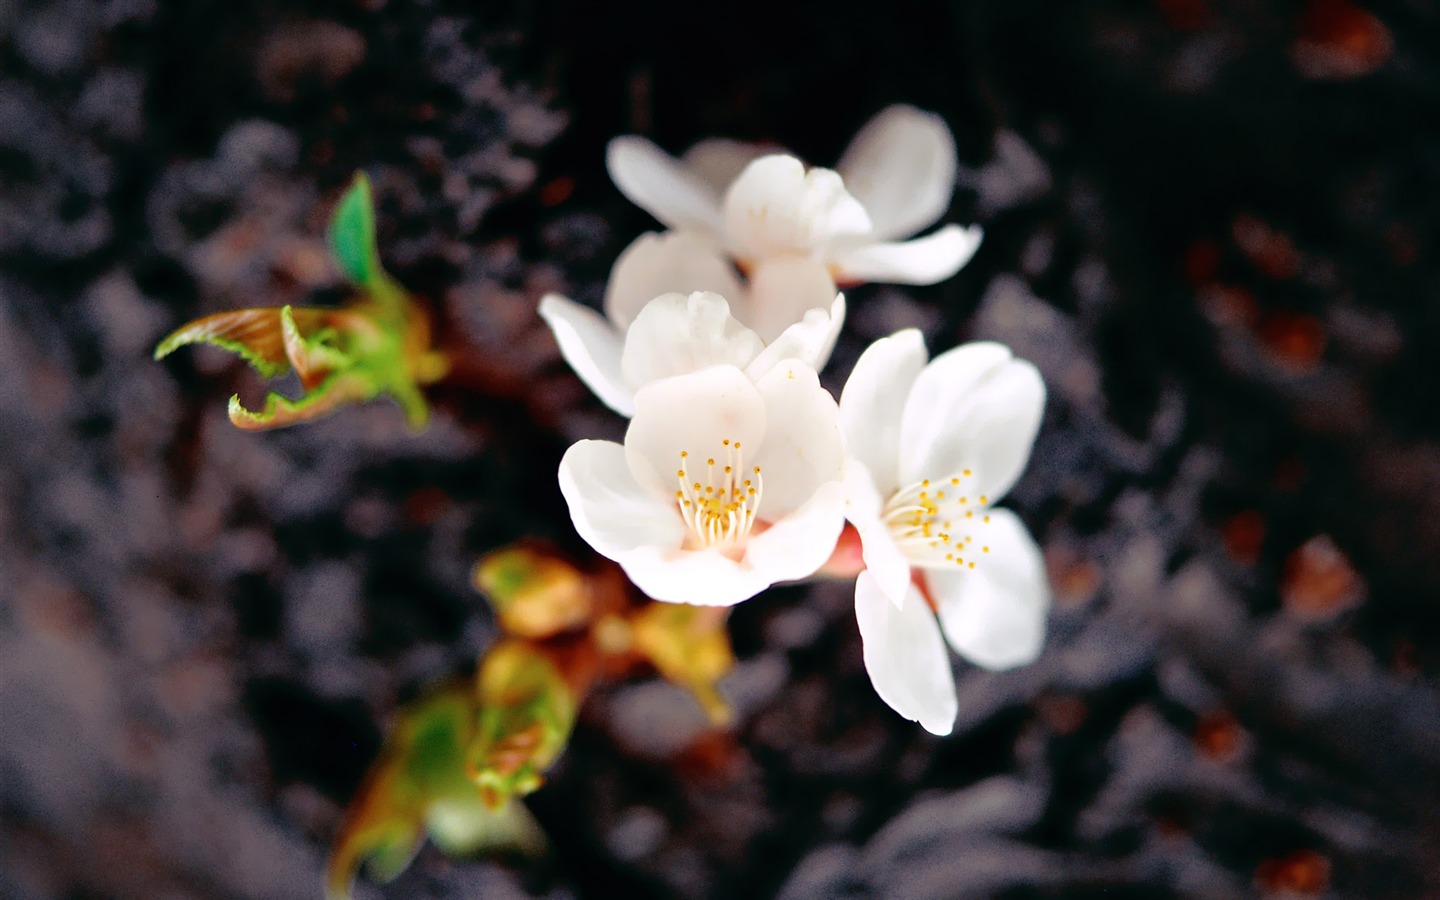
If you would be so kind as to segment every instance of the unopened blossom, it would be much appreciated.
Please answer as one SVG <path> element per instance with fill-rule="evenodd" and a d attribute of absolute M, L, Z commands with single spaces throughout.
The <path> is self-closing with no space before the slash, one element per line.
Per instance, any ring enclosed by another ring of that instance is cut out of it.
<path fill-rule="evenodd" d="M 653 381 L 723 363 L 743 369 L 754 379 L 782 359 L 795 359 L 816 370 L 822 366 L 831 353 L 845 314 L 844 296 L 830 293 L 822 307 L 812 308 L 768 342 L 733 316 L 727 298 L 716 292 L 698 291 L 690 293 L 662 293 L 640 306 L 629 299 L 611 307 L 609 319 L 557 294 L 546 295 L 539 304 L 539 312 L 552 329 L 563 356 L 586 385 L 613 410 L 627 416 L 634 414 L 636 391 Z M 655 278 L 656 285 L 668 282 Z"/>
<path fill-rule="evenodd" d="M 639 136 L 616 137 L 609 145 L 606 162 L 613 181 L 626 196 L 672 230 L 691 233 L 714 243 L 748 270 L 776 258 L 807 257 L 821 262 L 839 284 L 872 281 L 928 285 L 952 276 L 970 259 L 981 241 L 981 229 L 947 225 L 923 238 L 901 241 L 938 220 L 948 207 L 955 183 L 956 153 L 952 135 L 939 116 L 899 104 L 882 111 L 857 134 L 834 169 L 808 168 L 794 156 L 769 151 L 762 146 L 717 139 L 702 141 L 677 160 Z"/>
<path fill-rule="evenodd" d="M 839 410 L 847 441 L 847 516 L 859 535 L 865 567 L 856 582 L 856 612 L 864 647 L 864 662 L 878 694 L 894 709 L 936 734 L 950 733 L 958 707 L 946 643 L 965 659 L 987 669 L 1004 669 L 1034 661 L 1043 644 L 1050 593 L 1040 550 L 1022 522 L 1010 511 L 993 507 L 1015 483 L 1028 461 L 1043 412 L 1045 389 L 1037 370 L 998 343 L 970 343 L 929 360 L 920 333 L 910 328 L 875 343 L 861 355 L 842 393 Z"/>
<path fill-rule="evenodd" d="M 831 554 L 844 523 L 843 450 L 837 407 L 809 365 L 794 359 L 780 361 L 755 379 L 733 363 L 724 362 L 650 382 L 634 393 L 634 410 L 623 444 L 588 439 L 574 444 L 562 459 L 558 479 L 577 531 L 599 553 L 619 563 L 636 586 L 656 600 L 714 606 L 737 604 L 776 583 L 812 575 Z"/>

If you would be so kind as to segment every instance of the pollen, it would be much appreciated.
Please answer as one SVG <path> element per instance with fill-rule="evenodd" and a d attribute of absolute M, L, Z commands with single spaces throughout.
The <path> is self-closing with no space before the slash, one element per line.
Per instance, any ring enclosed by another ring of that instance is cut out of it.
<path fill-rule="evenodd" d="M 745 471 L 739 442 L 724 438 L 723 442 L 725 465 L 717 467 L 716 457 L 707 457 L 705 472 L 690 473 L 687 467 L 688 451 L 680 452 L 681 465 L 677 472 L 678 488 L 676 495 L 680 512 L 692 535 L 691 544 L 700 547 L 727 548 L 742 542 L 753 528 L 763 494 L 763 480 L 760 466 L 753 466 L 753 479 L 739 479 L 738 473 Z"/>
<path fill-rule="evenodd" d="M 886 501 L 880 515 L 891 537 L 913 567 L 957 566 L 968 569 L 976 569 L 976 553 L 990 554 L 989 546 L 977 547 L 976 536 L 991 517 L 977 515 L 976 510 L 984 512 L 984 507 L 975 505 L 974 498 L 931 488 L 932 479 L 923 479 L 897 491 Z M 963 478 L 973 473 L 967 469 L 935 482 L 957 487 Z M 978 495 L 979 504 L 989 504 L 988 495 Z"/>

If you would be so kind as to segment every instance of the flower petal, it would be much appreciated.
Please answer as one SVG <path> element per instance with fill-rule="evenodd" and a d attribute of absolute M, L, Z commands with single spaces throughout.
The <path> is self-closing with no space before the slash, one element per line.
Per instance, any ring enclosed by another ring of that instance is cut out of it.
<path fill-rule="evenodd" d="M 722 226 L 720 195 L 701 179 L 687 170 L 681 163 L 644 138 L 630 135 L 613 138 L 607 147 L 606 164 L 612 180 L 621 193 L 669 228 L 676 229 L 688 228 L 717 234 Z"/>
<path fill-rule="evenodd" d="M 732 559 L 715 549 L 694 550 L 645 548 L 617 560 L 633 583 L 644 593 L 655 600 L 701 606 L 730 606 L 749 598 L 769 587 L 771 583 L 764 572 Z"/>
<path fill-rule="evenodd" d="M 1022 522 L 1010 510 L 998 509 L 990 511 L 990 521 L 981 538 L 991 550 L 976 557 L 977 568 L 951 571 L 927 570 L 923 577 L 937 605 L 944 634 L 952 647 L 971 662 L 988 669 L 1002 669 L 1027 664 L 1037 658 L 1043 648 L 1051 595 L 1041 550 Z"/>
<path fill-rule="evenodd" d="M 953 728 L 958 706 L 950 663 L 935 617 L 917 590 L 911 587 L 898 607 L 878 588 L 869 572 L 861 572 L 856 581 L 856 616 L 863 644 L 864 664 L 878 695 L 899 714 L 922 725 L 928 731 L 937 735 L 948 735 Z"/>
<path fill-rule="evenodd" d="M 791 155 L 769 155 L 751 162 L 728 189 L 723 205 L 725 232 L 731 250 L 741 259 L 752 262 L 779 255 L 812 253 L 834 242 L 867 238 L 871 224 L 862 206 L 846 192 L 838 173 L 816 168 L 807 173 L 803 164 Z"/>
<path fill-rule="evenodd" d="M 846 306 L 843 294 L 836 293 L 827 311 L 824 307 L 807 310 L 799 321 L 787 328 L 751 362 L 745 371 L 753 379 L 758 379 L 782 360 L 796 358 L 818 371 L 829 360 L 845 318 Z"/>
<path fill-rule="evenodd" d="M 608 406 L 622 415 L 629 416 L 634 412 L 633 392 L 625 383 L 621 369 L 622 339 L 610 323 L 594 311 L 557 294 L 546 294 L 539 303 L 538 312 L 552 330 L 563 357 L 585 384 Z"/>
<path fill-rule="evenodd" d="M 949 205 L 956 182 L 956 148 L 951 131 L 940 116 L 905 105 L 892 105 L 872 118 L 853 139 L 836 167 L 851 194 L 862 203 L 871 219 L 876 240 L 892 240 L 910 235 L 940 218 Z"/>
<path fill-rule="evenodd" d="M 641 548 L 675 549 L 681 545 L 688 531 L 673 502 L 668 502 L 667 495 L 647 491 L 635 479 L 627 462 L 624 448 L 615 442 L 584 440 L 571 446 L 562 459 L 559 469 L 559 482 L 577 532 L 600 554 L 618 561 Z"/>
<path fill-rule="evenodd" d="M 836 268 L 836 278 L 840 283 L 873 282 L 916 285 L 933 284 L 953 276 L 971 259 L 981 243 L 983 233 L 979 226 L 964 228 L 952 223 L 925 237 L 899 243 L 860 244 L 837 250 L 830 259 Z"/>
<path fill-rule="evenodd" d="M 607 316 L 621 332 L 628 328 L 645 304 L 662 294 L 677 292 L 687 294 L 697 291 L 711 291 L 736 302 L 745 296 L 745 290 L 732 265 L 714 240 L 687 232 L 667 232 L 662 234 L 650 233 L 642 235 L 623 252 L 612 269 L 604 300 L 604 308 Z"/>
<path fill-rule="evenodd" d="M 730 315 L 729 306 L 725 298 L 715 293 L 696 292 L 688 295 L 673 293 L 656 297 L 642 309 L 626 333 L 621 360 L 621 370 L 628 386 L 638 388 L 666 377 L 691 373 L 714 365 L 746 366 L 765 348 L 760 338 Z"/>
<path fill-rule="evenodd" d="M 915 329 L 905 329 L 871 344 L 858 359 L 843 389 L 839 403 L 840 416 L 849 454 L 863 463 L 881 495 L 887 497 L 901 486 L 899 470 L 901 424 L 907 398 L 928 357 L 921 333 Z"/>
<path fill-rule="evenodd" d="M 768 343 L 773 342 L 788 328 L 801 320 L 809 310 L 829 308 L 835 301 L 837 290 L 834 280 L 823 263 L 809 256 L 788 256 L 761 261 L 750 273 L 750 297 L 748 315 L 743 320 Z"/>
<path fill-rule="evenodd" d="M 715 191 L 715 196 L 721 197 L 749 163 L 761 156 L 775 153 L 777 148 L 763 144 L 738 141 L 724 138 L 711 138 L 699 142 L 691 147 L 681 158 L 681 162 L 688 171 Z"/>
<path fill-rule="evenodd" d="M 911 569 L 909 561 L 896 543 L 881 516 L 884 500 L 863 463 L 852 456 L 847 460 L 845 472 L 846 517 L 855 527 L 861 541 L 862 557 L 867 568 L 878 589 L 899 606 L 911 585 Z"/>
<path fill-rule="evenodd" d="M 1012 359 L 1009 349 L 997 343 L 979 342 L 961 346 L 936 357 L 918 376 L 905 407 L 901 428 L 900 482 L 909 484 L 924 478 L 942 478 L 973 469 L 973 480 L 966 485 L 972 493 L 989 498 L 979 502 L 991 504 L 1007 493 L 1027 464 L 1043 412 L 1046 389 L 1038 372 L 1029 362 Z"/>
<path fill-rule="evenodd" d="M 749 541 L 743 559 L 744 563 L 764 574 L 769 583 L 798 580 L 812 576 L 832 554 L 844 524 L 844 491 L 840 482 L 828 482 L 821 485 L 803 505 Z"/>
<path fill-rule="evenodd" d="M 823 483 L 842 481 L 845 455 L 836 402 L 821 385 L 815 371 L 803 362 L 788 360 L 775 366 L 754 384 L 764 401 L 766 428 L 764 439 L 754 457 L 746 453 L 746 463 L 760 467 L 763 480 L 762 497 L 758 512 L 759 518 L 772 523 L 804 505 Z"/>
<path fill-rule="evenodd" d="M 625 437 L 626 456 L 635 479 L 660 496 L 672 497 L 677 486 L 677 470 L 683 463 L 690 472 L 704 471 L 707 458 L 714 458 L 720 466 L 736 442 L 740 442 L 746 462 L 761 447 L 766 435 L 766 408 L 764 399 L 753 383 L 738 369 L 731 366 L 715 366 L 693 373 L 671 377 L 647 385 L 635 393 L 635 413 Z"/>

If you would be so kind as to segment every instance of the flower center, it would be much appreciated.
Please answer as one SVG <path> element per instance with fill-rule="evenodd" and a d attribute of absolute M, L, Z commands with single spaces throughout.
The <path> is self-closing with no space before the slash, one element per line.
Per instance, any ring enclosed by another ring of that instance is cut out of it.
<path fill-rule="evenodd" d="M 892 537 L 911 563 L 928 566 L 959 566 L 974 570 L 977 557 L 990 552 L 988 544 L 976 541 L 976 537 L 990 521 L 988 496 L 967 493 L 963 485 L 974 473 L 966 469 L 948 478 L 920 481 L 896 492 L 886 503 L 881 515 Z"/>
<path fill-rule="evenodd" d="M 740 442 L 726 439 L 722 442 L 722 458 L 706 457 L 702 473 L 696 458 L 682 449 L 677 474 L 678 488 L 675 493 L 677 505 L 699 546 L 709 548 L 730 548 L 743 541 L 753 529 L 763 493 L 763 480 L 760 466 L 745 466 Z"/>

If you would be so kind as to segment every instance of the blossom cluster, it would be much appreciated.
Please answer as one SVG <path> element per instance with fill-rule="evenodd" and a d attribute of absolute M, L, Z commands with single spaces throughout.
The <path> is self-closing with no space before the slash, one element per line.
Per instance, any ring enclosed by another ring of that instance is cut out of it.
<path fill-rule="evenodd" d="M 655 600 L 710 606 L 732 606 L 774 585 L 822 574 L 855 577 L 856 612 L 866 668 L 881 699 L 934 734 L 949 733 L 956 717 L 956 694 L 947 646 L 977 665 L 997 670 L 1029 662 L 1041 651 L 1050 597 L 1040 550 L 1015 513 L 996 507 L 1026 466 L 1042 417 L 1046 389 L 1036 369 L 997 343 L 969 343 L 930 359 L 919 332 L 909 328 L 874 343 L 859 357 L 837 401 L 819 382 L 847 313 L 841 286 L 876 280 L 921 286 L 949 278 L 968 262 L 980 244 L 981 229 L 948 224 L 922 237 L 902 240 L 941 218 L 951 202 L 957 164 L 953 137 L 938 115 L 894 105 L 869 121 L 833 169 L 809 168 L 792 154 L 728 140 L 703 140 L 677 160 L 638 136 L 617 137 L 608 147 L 607 166 L 619 190 L 667 228 L 631 243 L 611 270 L 603 314 L 552 293 L 538 305 L 567 362 L 604 403 L 630 420 L 623 443 L 585 439 L 570 447 L 559 466 L 559 483 L 578 533 L 598 552 L 618 563 L 638 588 Z"/>

